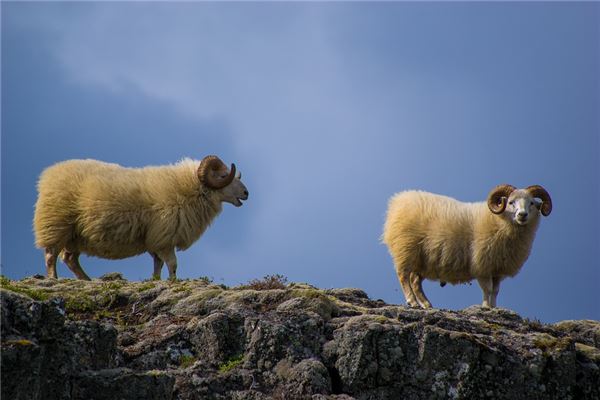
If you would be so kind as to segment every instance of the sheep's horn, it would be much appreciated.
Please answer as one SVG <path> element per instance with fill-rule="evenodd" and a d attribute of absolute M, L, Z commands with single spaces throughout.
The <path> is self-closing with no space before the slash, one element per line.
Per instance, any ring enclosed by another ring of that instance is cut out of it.
<path fill-rule="evenodd" d="M 496 186 L 488 195 L 487 203 L 488 207 L 492 213 L 497 214 L 501 214 L 505 209 L 508 196 L 516 189 L 514 186 L 506 184 Z"/>
<path fill-rule="evenodd" d="M 236 171 L 235 163 L 234 165 L 232 162 L 230 171 L 228 175 L 222 179 L 216 178 L 214 172 L 225 171 L 227 170 L 227 166 L 216 156 L 212 155 L 204 158 L 201 162 L 197 172 L 199 178 L 202 183 L 208 187 L 214 189 L 222 189 L 231 183 L 235 177 Z"/>
<path fill-rule="evenodd" d="M 549 194 L 542 186 L 538 185 L 533 185 L 526 188 L 525 190 L 529 192 L 533 197 L 538 198 L 542 200 L 541 212 L 543 216 L 547 216 L 551 213 L 552 209 L 552 202 L 551 198 Z"/>

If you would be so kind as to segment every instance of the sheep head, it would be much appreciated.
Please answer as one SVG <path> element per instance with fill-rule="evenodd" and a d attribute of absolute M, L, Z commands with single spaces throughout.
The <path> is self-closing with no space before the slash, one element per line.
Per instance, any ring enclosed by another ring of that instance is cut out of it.
<path fill-rule="evenodd" d="M 534 185 L 526 188 L 525 190 L 530 193 L 533 198 L 539 198 L 541 201 L 540 210 L 543 216 L 547 216 L 551 213 L 552 209 L 552 202 L 551 198 L 549 194 L 542 186 L 538 185 Z"/>
<path fill-rule="evenodd" d="M 237 207 L 242 205 L 241 200 L 246 200 L 248 197 L 248 192 L 245 186 L 241 181 L 241 174 L 236 172 L 236 166 L 232 162 L 230 170 L 217 156 L 212 155 L 204 158 L 201 162 L 197 172 L 198 177 L 202 184 L 211 189 L 217 190 L 221 196 L 221 201 L 230 203 Z"/>
<path fill-rule="evenodd" d="M 510 185 L 499 185 L 488 195 L 488 206 L 491 212 L 495 214 L 501 214 L 506 212 L 517 225 L 526 225 L 539 215 L 538 210 L 543 216 L 548 216 L 552 209 L 552 204 L 551 199 L 547 191 L 542 187 L 538 185 L 530 186 L 524 189 L 517 189 Z"/>

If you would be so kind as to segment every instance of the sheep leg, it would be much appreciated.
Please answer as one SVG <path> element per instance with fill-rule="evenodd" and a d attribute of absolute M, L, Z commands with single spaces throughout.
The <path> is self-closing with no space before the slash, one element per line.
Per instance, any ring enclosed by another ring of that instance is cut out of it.
<path fill-rule="evenodd" d="M 155 253 L 167 264 L 169 272 L 169 280 L 173 281 L 177 279 L 176 273 L 177 267 L 177 261 L 175 253 L 175 249 L 171 249 Z"/>
<path fill-rule="evenodd" d="M 56 263 L 57 261 L 58 252 L 55 248 L 47 247 L 45 250 L 45 260 L 48 279 L 49 278 L 57 279 Z"/>
<path fill-rule="evenodd" d="M 157 254 L 153 252 L 149 252 L 152 257 L 153 257 L 154 265 L 154 271 L 152 277 L 153 280 L 161 280 L 161 273 L 164 262 Z"/>
<path fill-rule="evenodd" d="M 490 297 L 490 303 L 491 307 L 496 307 L 496 302 L 497 296 L 499 292 L 500 283 L 502 279 L 501 277 L 493 277 L 492 280 L 493 284 L 492 285 L 492 291 Z"/>
<path fill-rule="evenodd" d="M 74 252 L 64 251 L 63 256 L 63 260 L 70 270 L 75 274 L 78 279 L 85 280 L 91 280 L 87 274 L 83 270 L 79 262 L 79 257 L 80 253 Z"/>
<path fill-rule="evenodd" d="M 432 306 L 430 302 L 427 298 L 423 291 L 422 284 L 423 278 L 419 274 L 412 272 L 410 275 L 410 284 L 413 292 L 416 297 L 418 302 L 422 308 L 431 308 Z"/>
<path fill-rule="evenodd" d="M 398 278 L 407 303 L 409 307 L 420 307 L 420 305 L 416 298 L 411 286 L 410 279 L 410 272 L 402 270 L 402 271 L 397 270 Z"/>
<path fill-rule="evenodd" d="M 492 303 L 491 299 L 493 290 L 493 279 L 490 277 L 483 278 L 477 278 L 479 284 L 483 292 L 483 298 L 482 307 L 489 308 L 494 307 L 490 304 Z"/>

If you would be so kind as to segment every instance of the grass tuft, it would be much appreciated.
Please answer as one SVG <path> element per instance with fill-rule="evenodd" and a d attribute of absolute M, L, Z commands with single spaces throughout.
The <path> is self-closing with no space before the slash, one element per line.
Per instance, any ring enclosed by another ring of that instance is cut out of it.
<path fill-rule="evenodd" d="M 225 362 L 221 364 L 220 364 L 218 369 L 220 373 L 225 373 L 231 370 L 237 366 L 242 363 L 244 355 L 243 354 L 239 354 L 239 355 L 233 357 Z"/>
<path fill-rule="evenodd" d="M 182 355 L 180 359 L 179 367 L 184 369 L 189 367 L 193 365 L 196 361 L 196 357 L 195 357 L 192 355 Z"/>
<path fill-rule="evenodd" d="M 261 290 L 284 289 L 287 287 L 287 278 L 279 273 L 274 275 L 267 275 L 260 279 L 255 279 L 251 280 L 246 284 L 239 287 L 241 289 Z"/>

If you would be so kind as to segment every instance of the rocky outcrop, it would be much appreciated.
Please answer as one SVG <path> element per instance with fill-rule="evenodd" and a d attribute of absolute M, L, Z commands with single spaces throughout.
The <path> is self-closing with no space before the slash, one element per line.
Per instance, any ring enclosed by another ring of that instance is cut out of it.
<path fill-rule="evenodd" d="M 372 300 L 360 289 L 320 290 L 305 284 L 280 285 L 280 289 L 255 290 L 251 287 L 225 288 L 203 279 L 172 282 L 126 282 L 117 275 L 89 282 L 66 279 L 53 280 L 36 277 L 18 281 L 2 280 L 1 304 L 2 376 L 2 399 L 183 399 L 600 399 L 600 324 L 596 321 L 565 321 L 551 325 L 528 320 L 508 310 L 471 307 L 461 311 L 417 310 Z"/>

